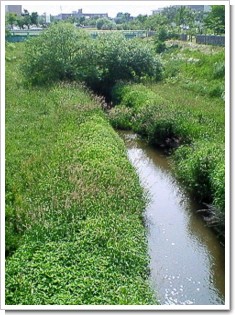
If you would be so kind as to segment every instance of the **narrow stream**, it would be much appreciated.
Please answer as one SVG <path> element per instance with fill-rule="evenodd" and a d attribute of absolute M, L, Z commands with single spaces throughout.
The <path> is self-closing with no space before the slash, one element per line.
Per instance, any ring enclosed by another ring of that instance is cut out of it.
<path fill-rule="evenodd" d="M 166 156 L 159 151 L 152 148 L 138 138 L 135 134 L 128 132 L 120 132 L 120 136 L 124 139 L 128 150 L 128 155 L 130 160 L 136 169 L 142 184 L 147 192 L 150 200 L 145 213 L 145 218 L 147 229 L 148 243 L 148 247 L 150 258 L 150 279 L 152 287 L 156 293 L 156 297 L 160 304 L 195 305 L 209 305 L 224 304 L 225 282 L 224 248 L 220 244 L 212 230 L 207 227 L 201 218 L 195 211 L 198 207 L 183 190 L 177 182 L 172 173 Z"/>

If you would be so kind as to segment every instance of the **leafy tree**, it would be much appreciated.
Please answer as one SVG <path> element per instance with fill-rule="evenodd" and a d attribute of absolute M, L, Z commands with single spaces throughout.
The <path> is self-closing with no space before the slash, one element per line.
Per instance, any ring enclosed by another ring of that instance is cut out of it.
<path fill-rule="evenodd" d="M 80 24 L 84 24 L 85 20 L 85 17 L 83 16 L 77 18 L 77 23 Z M 90 20 L 90 19 L 89 18 L 89 20 Z M 95 24 L 94 23 L 94 25 L 95 25 Z"/>
<path fill-rule="evenodd" d="M 117 13 L 117 15 L 115 19 L 115 23 L 117 24 L 121 24 L 129 22 L 131 20 L 131 16 L 130 13 L 125 12 L 127 13 L 118 12 L 120 13 Z"/>
<path fill-rule="evenodd" d="M 29 10 L 24 9 L 24 13 L 22 14 L 24 23 L 24 26 L 25 24 L 28 28 L 28 30 L 31 24 L 31 17 L 28 11 Z"/>
<path fill-rule="evenodd" d="M 180 28 L 183 27 L 189 26 L 190 23 L 193 19 L 193 15 L 192 10 L 184 6 L 180 6 L 182 7 L 178 8 L 176 16 L 176 23 Z"/>
<path fill-rule="evenodd" d="M 37 25 L 38 27 L 38 13 L 36 12 L 32 12 L 31 15 L 31 24 Z"/>
<path fill-rule="evenodd" d="M 160 14 L 156 14 L 149 17 L 144 24 L 145 25 L 145 29 L 148 29 L 156 31 L 158 30 L 167 24 L 167 18 L 164 16 Z"/>
<path fill-rule="evenodd" d="M 50 26 L 47 30 L 35 38 L 31 39 L 26 42 L 26 49 L 24 58 L 23 71 L 26 79 L 33 84 L 46 84 L 60 80 L 75 80 L 84 82 L 95 91 L 99 93 L 107 94 L 113 86 L 118 80 L 137 81 L 144 77 L 151 78 L 157 80 L 161 78 L 161 65 L 152 49 L 148 46 L 143 44 L 142 40 L 137 39 L 127 40 L 122 34 L 110 32 L 99 35 L 96 40 L 92 39 L 90 35 L 83 30 L 79 30 L 69 23 L 59 23 Z"/>
<path fill-rule="evenodd" d="M 143 15 L 139 14 L 136 18 L 136 20 L 137 20 L 142 23 L 144 24 L 148 17 L 147 15 Z"/>
<path fill-rule="evenodd" d="M 18 16 L 17 18 L 17 22 L 16 20 L 17 25 L 20 29 L 24 29 L 24 26 L 25 20 L 23 16 Z"/>
<path fill-rule="evenodd" d="M 214 33 L 215 34 L 224 34 L 225 32 L 225 6 L 223 5 L 212 5 L 212 9 L 204 20 L 205 26 L 212 30 Z"/>
<path fill-rule="evenodd" d="M 60 23 L 51 25 L 48 30 L 36 37 L 34 37 L 26 42 L 26 49 L 24 62 L 22 68 L 26 78 L 28 78 L 31 83 L 36 84 L 45 84 L 49 82 L 69 79 L 74 80 L 76 76 L 76 64 L 79 58 L 81 64 L 86 64 L 90 54 L 88 50 L 84 48 L 85 43 L 89 43 L 92 40 L 88 33 L 77 29 L 69 23 L 60 22 Z M 87 55 L 87 60 L 83 52 L 86 51 Z"/>
<path fill-rule="evenodd" d="M 83 24 L 87 26 L 94 27 L 96 27 L 96 25 L 98 18 L 94 17 L 95 18 L 89 18 L 84 20 L 82 23 Z"/>
<path fill-rule="evenodd" d="M 102 29 L 103 25 L 108 25 L 112 22 L 107 18 L 99 18 L 96 22 L 96 26 L 98 30 Z"/>
<path fill-rule="evenodd" d="M 117 28 L 117 27 L 116 23 L 109 21 L 109 23 L 107 23 L 103 24 L 101 29 L 104 30 L 116 30 Z"/>
<path fill-rule="evenodd" d="M 17 15 L 14 13 L 8 12 L 6 15 L 6 23 L 10 25 L 11 27 L 12 30 L 15 23 L 16 24 L 17 19 Z"/>
<path fill-rule="evenodd" d="M 171 23 L 176 21 L 176 19 L 178 8 L 174 6 L 170 6 L 170 7 L 163 8 L 162 13 L 161 11 L 161 15 L 165 16 L 167 20 L 168 23 Z"/>
<path fill-rule="evenodd" d="M 155 36 L 154 41 L 155 50 L 157 53 L 161 53 L 166 50 L 166 46 L 165 42 L 168 37 L 168 33 L 166 29 L 162 27 L 159 31 Z"/>

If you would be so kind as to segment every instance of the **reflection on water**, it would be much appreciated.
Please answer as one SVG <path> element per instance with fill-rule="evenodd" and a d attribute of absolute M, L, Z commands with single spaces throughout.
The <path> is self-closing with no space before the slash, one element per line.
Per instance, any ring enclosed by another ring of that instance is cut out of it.
<path fill-rule="evenodd" d="M 151 198 L 145 213 L 145 219 L 148 231 L 148 244 L 150 259 L 150 272 L 151 283 L 157 295 L 157 298 L 161 304 L 193 304 L 197 305 L 224 304 L 225 280 L 224 249 L 220 244 L 214 234 L 204 223 L 200 217 L 195 212 L 197 205 L 188 197 L 174 178 L 171 173 L 167 159 L 162 153 L 150 147 L 140 140 L 134 135 L 130 133 L 121 133 L 127 146 L 129 159 L 135 167 L 139 175 L 142 184 Z"/>

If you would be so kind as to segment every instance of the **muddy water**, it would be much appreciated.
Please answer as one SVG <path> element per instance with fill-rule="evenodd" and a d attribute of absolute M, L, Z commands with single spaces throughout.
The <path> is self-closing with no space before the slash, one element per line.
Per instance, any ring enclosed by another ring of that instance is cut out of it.
<path fill-rule="evenodd" d="M 150 258 L 150 279 L 152 287 L 156 293 L 156 297 L 160 304 L 170 304 L 185 305 L 189 304 L 200 305 L 224 304 L 225 280 L 224 249 L 220 244 L 212 231 L 206 227 L 200 216 L 194 212 L 199 206 L 192 201 L 183 190 L 174 178 L 169 166 L 167 158 L 160 152 L 150 147 L 131 133 L 121 132 L 120 134 L 123 138 L 127 146 L 129 159 L 135 167 L 139 175 L 141 181 L 148 194 L 150 200 L 145 213 L 145 219 L 147 228 L 148 240 L 148 247 Z"/>

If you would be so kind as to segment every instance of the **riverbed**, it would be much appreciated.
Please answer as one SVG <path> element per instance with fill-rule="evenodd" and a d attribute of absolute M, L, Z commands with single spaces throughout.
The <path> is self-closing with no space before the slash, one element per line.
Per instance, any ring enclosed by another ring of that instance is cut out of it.
<path fill-rule="evenodd" d="M 200 207 L 184 190 L 173 174 L 168 159 L 163 152 L 157 150 L 148 145 L 136 135 L 130 132 L 120 132 L 121 137 L 124 139 L 128 152 L 128 157 L 136 169 L 149 201 L 144 214 L 144 220 L 146 225 L 148 242 L 148 253 L 150 257 L 150 282 L 156 297 L 160 304 L 165 305 L 173 304 L 178 305 L 223 305 L 225 300 L 225 275 L 224 248 L 220 243 L 214 232 L 208 227 L 196 211 Z"/>

